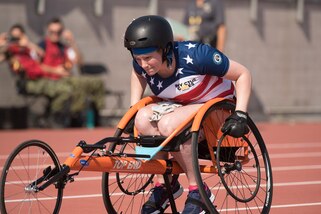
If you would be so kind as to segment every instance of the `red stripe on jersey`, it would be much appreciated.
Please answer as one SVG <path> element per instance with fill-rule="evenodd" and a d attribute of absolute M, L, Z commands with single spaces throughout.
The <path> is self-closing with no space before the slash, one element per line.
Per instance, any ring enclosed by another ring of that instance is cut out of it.
<path fill-rule="evenodd" d="M 171 99 L 177 102 L 184 103 L 190 103 L 191 101 L 191 97 L 192 99 L 196 97 L 197 97 L 204 91 L 208 84 L 211 78 L 212 77 L 208 75 L 207 74 L 203 80 L 200 85 L 199 85 L 194 89 L 189 92 L 180 95 L 173 98 Z"/>
<path fill-rule="evenodd" d="M 234 86 L 232 82 L 231 84 L 231 88 L 228 90 L 223 92 L 216 97 L 218 97 L 223 98 L 229 95 L 233 95 L 234 93 Z"/>
<path fill-rule="evenodd" d="M 192 99 L 191 101 L 194 102 L 201 99 L 209 93 L 216 87 L 223 82 L 223 79 L 222 78 L 218 78 L 218 80 L 213 84 L 211 86 L 202 96 Z"/>

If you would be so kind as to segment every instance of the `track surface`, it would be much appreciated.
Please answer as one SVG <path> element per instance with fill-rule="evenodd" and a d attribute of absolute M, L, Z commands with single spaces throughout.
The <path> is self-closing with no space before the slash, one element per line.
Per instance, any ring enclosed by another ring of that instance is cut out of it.
<path fill-rule="evenodd" d="M 274 189 L 271 213 L 275 214 L 300 213 L 315 214 L 320 213 L 321 207 L 321 123 L 284 124 L 259 123 L 258 126 L 265 141 L 269 152 L 273 170 Z M 110 128 L 101 128 L 93 130 L 79 129 L 57 130 L 34 130 L 12 131 L 0 131 L 0 173 L 8 155 L 21 142 L 31 139 L 38 139 L 44 141 L 50 145 L 58 155 L 61 162 L 63 162 L 79 141 L 84 140 L 90 143 L 94 143 L 105 137 L 113 135 L 114 129 Z M 64 197 L 60 213 L 75 213 L 79 214 L 92 213 L 106 213 L 101 196 L 101 173 L 83 172 L 75 180 L 75 182 L 67 185 L 64 192 Z M 178 204 L 185 203 L 186 193 L 178 200 Z M 167 212 L 171 212 L 168 208 Z"/>

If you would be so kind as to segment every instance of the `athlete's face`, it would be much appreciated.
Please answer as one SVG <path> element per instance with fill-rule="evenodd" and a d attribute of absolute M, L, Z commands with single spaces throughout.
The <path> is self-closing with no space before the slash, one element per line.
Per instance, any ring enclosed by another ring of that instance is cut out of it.
<path fill-rule="evenodd" d="M 134 54 L 134 58 L 137 62 L 145 71 L 149 76 L 152 76 L 156 74 L 161 68 L 163 63 L 162 62 L 162 58 L 161 51 L 155 51 L 147 54 L 135 55 Z"/>

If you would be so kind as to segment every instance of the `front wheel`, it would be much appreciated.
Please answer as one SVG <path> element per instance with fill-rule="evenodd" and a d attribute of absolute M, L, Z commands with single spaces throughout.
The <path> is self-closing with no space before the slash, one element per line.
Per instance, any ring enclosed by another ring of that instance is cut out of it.
<path fill-rule="evenodd" d="M 60 171 L 61 167 L 58 158 L 54 152 L 46 143 L 36 140 L 32 140 L 23 143 L 16 148 L 9 156 L 2 170 L 1 181 L 1 194 L 0 201 L 1 213 L 5 214 L 10 213 L 53 213 L 55 214 L 59 212 L 62 200 L 63 192 L 63 188 L 58 184 L 52 185 L 41 191 L 37 190 L 37 186 L 49 179 L 50 175 L 52 175 L 51 170 Z"/>

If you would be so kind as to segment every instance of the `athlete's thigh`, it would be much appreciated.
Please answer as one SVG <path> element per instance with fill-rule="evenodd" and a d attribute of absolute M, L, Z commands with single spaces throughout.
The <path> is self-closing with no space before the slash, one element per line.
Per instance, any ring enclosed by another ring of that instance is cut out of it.
<path fill-rule="evenodd" d="M 178 107 L 180 108 L 177 108 L 172 112 L 168 114 L 164 115 L 158 123 L 158 127 L 160 131 L 163 135 L 167 136 L 172 132 L 183 122 L 193 113 L 197 111 L 203 104 L 189 104 L 189 105 Z"/>

